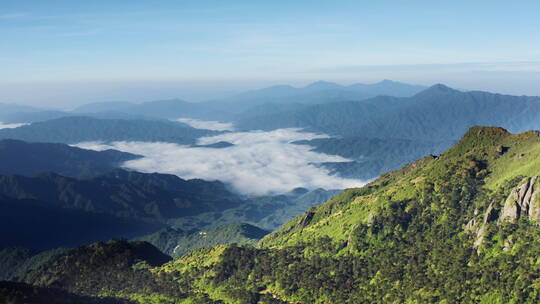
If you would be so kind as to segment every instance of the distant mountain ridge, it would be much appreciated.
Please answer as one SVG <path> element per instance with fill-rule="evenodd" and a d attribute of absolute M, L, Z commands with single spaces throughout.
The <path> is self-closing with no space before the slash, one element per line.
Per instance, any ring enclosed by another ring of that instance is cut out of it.
<path fill-rule="evenodd" d="M 193 104 L 182 100 L 165 100 L 140 104 L 112 103 L 114 109 L 126 107 L 134 111 L 130 113 L 97 112 L 92 115 L 124 115 L 132 118 L 141 115 L 176 117 L 183 114 L 193 113 L 188 108 L 193 107 L 197 111 L 213 111 L 217 113 L 228 113 L 225 120 L 233 121 L 238 131 L 271 130 L 282 128 L 301 128 L 307 131 L 328 134 L 336 138 L 332 147 L 320 141 L 304 142 L 315 145 L 315 151 L 344 156 L 352 146 L 361 147 L 384 139 L 387 150 L 374 148 L 358 149 L 364 151 L 367 155 L 356 155 L 351 163 L 327 163 L 322 165 L 333 173 L 346 177 L 369 180 L 388 170 L 393 170 L 421 155 L 439 153 L 450 146 L 472 125 L 500 125 L 514 132 L 540 128 L 540 97 L 502 95 L 478 91 L 459 91 L 438 83 L 427 89 L 386 80 L 372 85 L 357 84 L 345 86 L 329 82 L 319 81 L 302 88 L 287 86 L 277 86 L 244 93 L 229 100 Z M 169 142 L 194 146 L 198 138 L 220 133 L 192 128 L 186 125 L 158 119 L 100 119 L 85 117 L 65 117 L 58 119 L 7 130 L 0 130 L 0 138 L 12 138 L 29 141 L 72 143 L 84 141 L 132 141 Z M 337 91 L 374 92 L 378 94 L 386 90 L 397 92 L 400 88 L 410 93 L 421 91 L 409 97 L 379 96 L 367 99 L 343 101 L 344 95 L 331 95 Z M 107 109 L 106 103 L 100 103 L 95 110 Z M 299 93 L 308 94 L 308 99 L 297 98 Z M 394 149 L 401 149 L 398 154 Z"/>
<path fill-rule="evenodd" d="M 135 103 L 124 101 L 111 101 L 107 102 L 99 102 L 84 104 L 79 106 L 72 110 L 72 112 L 79 113 L 94 113 L 101 112 L 116 111 L 120 111 L 136 105 Z"/>
<path fill-rule="evenodd" d="M 65 176 L 82 178 L 85 177 L 91 177 L 106 173 L 120 166 L 122 162 L 135 159 L 142 157 L 140 156 L 115 150 L 97 151 L 87 150 L 74 147 L 63 144 L 47 143 L 29 143 L 22 141 L 10 139 L 0 140 L 0 174 L 10 174 L 30 176 L 45 172 L 54 172 Z"/>
<path fill-rule="evenodd" d="M 387 80 L 372 84 L 363 84 L 359 83 L 347 86 L 325 81 L 317 81 L 306 86 L 298 88 L 287 85 L 281 85 L 248 91 L 228 97 L 201 102 L 190 102 L 180 99 L 159 100 L 140 103 L 135 103 L 124 101 L 98 102 L 80 105 L 71 111 L 63 111 L 4 104 L 0 104 L 0 122 L 11 123 L 21 123 L 36 122 L 70 116 L 88 116 L 98 118 L 141 118 L 174 119 L 182 117 L 187 117 L 208 120 L 219 120 L 230 121 L 235 119 L 237 115 L 249 110 L 269 103 L 282 107 L 289 104 L 314 104 L 350 100 L 360 100 L 382 95 L 387 95 L 401 97 L 413 95 L 427 87 L 417 85 L 413 85 Z"/>
<path fill-rule="evenodd" d="M 354 100 L 362 100 L 382 95 L 386 95 L 398 97 L 406 97 L 411 96 L 425 89 L 425 86 L 412 85 L 388 80 L 384 80 L 380 82 L 372 84 L 355 84 L 347 86 L 340 85 L 332 82 L 322 81 L 318 81 L 310 84 L 304 87 L 296 88 L 291 86 L 285 85 L 274 86 L 257 90 L 253 90 L 220 100 L 205 103 L 207 106 L 229 111 L 238 115 L 251 108 L 269 104 L 284 105 L 293 103 L 306 105 L 321 104 L 332 102 Z"/>
<path fill-rule="evenodd" d="M 329 162 L 321 164 L 322 167 L 329 169 L 332 174 L 336 174 L 343 177 L 355 178 L 365 180 L 369 180 L 388 172 L 395 170 L 428 154 L 440 154 L 453 145 L 456 142 L 452 140 L 438 141 L 408 140 L 406 139 L 395 139 L 356 137 L 336 137 L 299 141 L 293 143 L 313 146 L 312 151 L 333 155 L 338 155 L 353 161 L 351 162 Z"/>
<path fill-rule="evenodd" d="M 246 130 L 259 129 L 268 130 L 287 127 L 300 127 L 313 131 L 342 136 L 360 136 L 372 138 L 388 138 L 435 141 L 448 140 L 456 140 L 462 136 L 467 129 L 475 125 L 500 125 L 514 132 L 540 128 L 540 97 L 516 96 L 496 94 L 478 91 L 463 92 L 438 84 L 411 97 L 400 98 L 383 96 L 356 102 L 351 101 L 320 104 L 302 108 L 294 112 L 263 115 L 241 119 L 236 124 L 237 128 Z"/>
<path fill-rule="evenodd" d="M 182 144 L 194 144 L 199 137 L 219 134 L 219 132 L 196 129 L 182 123 L 162 120 L 104 119 L 99 119 L 81 116 L 66 117 L 35 123 L 17 128 L 0 130 L 0 139 L 16 139 L 31 142 L 41 142 L 73 144 L 88 141 L 102 141 L 106 142 L 115 141 L 129 141 L 170 142 Z"/>

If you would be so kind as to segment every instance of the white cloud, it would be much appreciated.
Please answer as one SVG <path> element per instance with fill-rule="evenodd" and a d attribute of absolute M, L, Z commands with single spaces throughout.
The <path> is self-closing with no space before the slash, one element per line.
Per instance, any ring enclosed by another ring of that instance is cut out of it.
<path fill-rule="evenodd" d="M 157 172 L 174 174 L 183 178 L 199 178 L 207 180 L 220 180 L 231 185 L 234 189 L 241 193 L 251 195 L 260 195 L 274 193 L 284 193 L 297 187 L 335 189 L 363 186 L 364 182 L 360 180 L 346 179 L 335 176 L 331 176 L 327 170 L 317 167 L 312 163 L 331 162 L 343 162 L 348 160 L 344 158 L 310 151 L 311 146 L 291 144 L 292 141 L 326 137 L 325 135 L 301 132 L 297 129 L 281 129 L 268 132 L 261 131 L 229 133 L 216 136 L 201 138 L 199 144 L 209 144 L 221 141 L 232 142 L 234 146 L 218 149 L 183 146 L 171 143 L 129 142 L 114 142 L 110 144 L 94 143 L 81 143 L 76 145 L 82 148 L 98 150 L 113 149 L 143 155 L 144 158 L 124 163 L 124 167 L 144 172 Z"/>
<path fill-rule="evenodd" d="M 178 118 L 176 121 L 184 123 L 192 127 L 200 129 L 212 130 L 221 131 L 233 131 L 235 126 L 231 123 L 226 123 L 215 121 L 204 121 L 195 119 L 187 118 Z"/>
<path fill-rule="evenodd" d="M 9 13 L 7 14 L 0 14 L 0 19 L 15 19 L 27 17 L 29 15 L 26 13 Z"/>
<path fill-rule="evenodd" d="M 0 129 L 15 128 L 20 127 L 25 125 L 29 125 L 29 123 L 19 123 L 5 124 L 1 122 L 0 123 Z"/>

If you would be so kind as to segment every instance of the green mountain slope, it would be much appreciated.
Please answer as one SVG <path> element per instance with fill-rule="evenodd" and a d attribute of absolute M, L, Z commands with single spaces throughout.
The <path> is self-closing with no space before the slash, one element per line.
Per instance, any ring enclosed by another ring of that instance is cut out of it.
<path fill-rule="evenodd" d="M 107 268 L 108 274 L 117 271 L 119 280 L 105 279 L 107 286 L 87 280 L 104 275 L 102 269 L 87 260 L 75 258 L 47 269 L 55 269 L 53 278 L 45 272 L 30 272 L 27 281 L 45 287 L 60 287 L 69 292 L 91 296 L 99 295 L 128 297 L 142 303 L 168 303 L 172 288 L 181 288 L 186 302 L 197 298 L 228 303 L 538 303 L 540 299 L 540 228 L 540 138 L 537 130 L 514 135 L 501 128 L 474 127 L 453 147 L 439 156 L 428 156 L 383 176 L 362 188 L 347 190 L 322 205 L 314 207 L 264 238 L 257 248 L 226 245 L 192 251 L 177 259 L 142 273 L 153 288 L 146 292 L 154 298 L 137 298 L 141 291 L 130 289 L 138 280 L 124 275 L 123 268 Z M 73 266 L 79 262 L 84 272 L 73 272 Z"/>
<path fill-rule="evenodd" d="M 42 303 L 55 304 L 132 304 L 137 302 L 125 299 L 102 297 L 96 297 L 82 296 L 67 292 L 60 289 L 39 287 L 33 286 L 29 284 L 16 282 L 0 281 L 0 302 L 14 304 L 38 304 Z"/>
<path fill-rule="evenodd" d="M 171 226 L 190 233 L 179 233 L 178 238 L 206 244 L 205 238 L 198 241 L 193 231 L 208 231 L 220 226 L 243 222 L 273 230 L 286 221 L 302 213 L 309 207 L 322 203 L 340 191 L 298 189 L 285 195 L 245 198 L 230 192 L 223 183 L 200 180 L 184 180 L 173 175 L 161 174 L 149 174 L 115 169 L 109 173 L 86 179 L 77 179 L 50 173 L 44 173 L 34 177 L 11 175 L 0 175 L 0 229 L 3 236 L 0 240 L 0 246 L 23 246 L 39 249 L 47 249 L 62 246 L 75 246 L 116 237 L 132 238 L 153 233 L 165 226 Z M 219 234 L 209 244 L 217 244 L 234 242 L 242 243 L 246 232 L 235 231 L 239 233 Z M 184 248 L 201 247 L 187 244 Z"/>
<path fill-rule="evenodd" d="M 6 280 L 11 278 L 19 267 L 27 260 L 32 256 L 37 253 L 33 250 L 22 247 L 9 247 L 7 248 L 0 249 L 0 280 Z"/>
<path fill-rule="evenodd" d="M 132 238 L 155 232 L 166 225 L 167 221 L 188 216 L 195 216 L 204 212 L 217 212 L 242 205 L 242 199 L 229 192 L 222 183 L 199 180 L 184 180 L 172 175 L 156 174 L 147 174 L 116 169 L 109 173 L 93 178 L 81 180 L 48 173 L 32 177 L 9 175 L 0 175 L 0 231 L 2 235 L 0 246 L 22 246 L 39 249 L 46 249 L 64 246 L 75 246 L 101 240 L 107 240 L 115 237 Z"/>
<path fill-rule="evenodd" d="M 59 248 L 43 251 L 38 251 L 22 247 L 7 247 L 0 250 L 0 280 L 17 280 L 29 272 L 39 268 L 44 264 L 61 256 L 68 252 L 71 249 L 63 248 Z"/>
<path fill-rule="evenodd" d="M 246 223 L 271 231 L 275 230 L 284 223 L 301 214 L 310 207 L 321 204 L 342 191 L 340 190 L 333 190 L 315 189 L 310 191 L 303 188 L 297 188 L 290 192 L 280 195 L 267 196 L 244 198 L 239 205 L 222 211 L 212 212 L 206 212 L 193 216 L 183 217 L 170 221 L 174 226 L 189 230 L 210 229 L 219 226 L 240 222 Z"/>
<path fill-rule="evenodd" d="M 52 205 L 49 201 L 30 199 L 16 199 L 0 195 L 0 242 L 0 246 L 22 246 L 41 250 L 62 247 L 70 247 L 102 240 L 107 240 L 117 237 L 132 238 L 150 233 L 158 230 L 165 225 L 155 221 L 145 221 L 141 219 L 116 216 L 111 214 L 91 212 L 79 209 L 66 208 Z"/>
<path fill-rule="evenodd" d="M 181 256 L 187 252 L 196 249 L 213 247 L 218 245 L 222 245 L 235 243 L 241 245 L 256 245 L 258 241 L 270 232 L 252 225 L 241 223 L 233 223 L 212 228 L 196 231 L 184 231 L 172 228 L 165 228 L 153 234 L 138 239 L 151 243 L 165 253 L 173 257 L 177 257 Z"/>
<path fill-rule="evenodd" d="M 366 223 L 372 220 L 378 211 L 397 201 L 419 200 L 419 190 L 432 191 L 438 186 L 470 186 L 455 177 L 454 185 L 450 184 L 451 180 L 446 181 L 447 185 L 438 185 L 434 182 L 442 182 L 446 178 L 450 179 L 452 175 L 463 174 L 478 174 L 478 176 L 468 176 L 476 183 L 481 183 L 470 190 L 470 195 L 477 195 L 481 190 L 490 191 L 498 190 L 508 182 L 520 176 L 532 176 L 540 173 L 540 140 L 536 131 L 513 135 L 500 128 L 482 128 L 476 127 L 470 129 L 464 137 L 453 147 L 438 157 L 430 156 L 408 165 L 402 169 L 384 175 L 364 188 L 347 190 L 321 206 L 313 208 L 303 216 L 292 221 L 267 238 L 267 244 L 285 242 L 291 244 L 302 242 L 302 239 L 312 239 L 319 236 L 325 236 L 346 241 L 355 224 Z"/>
<path fill-rule="evenodd" d="M 293 143 L 309 145 L 313 147 L 312 151 L 334 155 L 339 155 L 352 160 L 352 162 L 322 163 L 322 166 L 330 170 L 330 172 L 345 177 L 369 180 L 382 174 L 391 171 L 396 170 L 409 163 L 429 154 L 439 154 L 450 147 L 456 142 L 454 141 L 438 141 L 440 142 L 401 139 L 391 139 L 356 137 L 335 137 L 333 138 L 327 138 L 298 141 Z"/>
<path fill-rule="evenodd" d="M 140 294 L 149 294 L 158 291 L 183 297 L 182 287 L 174 285 L 158 277 L 153 276 L 148 268 L 159 266 L 170 260 L 170 257 L 162 253 L 156 248 L 145 242 L 129 242 L 116 240 L 103 243 L 96 243 L 88 246 L 76 248 L 30 272 L 24 276 L 23 281 L 38 286 L 51 288 L 60 287 L 66 291 L 80 295 L 94 295 L 96 290 L 101 290 L 101 296 L 111 296 L 115 296 L 119 293 Z"/>
<path fill-rule="evenodd" d="M 225 186 L 219 182 L 208 182 L 201 180 L 184 180 L 173 175 L 161 174 L 147 174 L 116 169 L 109 173 L 96 177 L 82 180 L 66 177 L 51 173 L 42 174 L 35 177 L 28 177 L 9 175 L 0 176 L 0 193 L 8 197 L 16 199 L 32 199 L 47 202 L 51 206 L 63 208 L 83 210 L 89 212 L 109 214 L 122 217 L 155 220 L 162 220 L 184 216 L 193 215 L 203 212 L 224 210 L 239 205 L 238 197 L 226 190 Z"/>
<path fill-rule="evenodd" d="M 514 135 L 500 128 L 471 128 L 456 146 L 437 157 L 426 157 L 403 168 L 385 175 L 363 188 L 347 190 L 323 205 L 315 207 L 263 239 L 259 250 L 232 246 L 209 252 L 193 253 L 168 265 L 163 271 L 175 269 L 191 272 L 205 293 L 229 303 L 259 303 L 267 294 L 286 303 L 532 303 L 540 301 L 538 255 L 540 251 L 540 230 L 536 227 L 540 197 L 536 182 L 526 177 L 540 176 L 540 139 L 537 131 Z M 214 261 L 203 267 L 199 261 L 206 261 Z M 202 271 L 209 266 L 214 272 Z"/>

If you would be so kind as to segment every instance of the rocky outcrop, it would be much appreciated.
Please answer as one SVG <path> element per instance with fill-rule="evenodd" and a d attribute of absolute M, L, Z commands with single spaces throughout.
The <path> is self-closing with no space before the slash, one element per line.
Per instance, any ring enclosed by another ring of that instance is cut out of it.
<path fill-rule="evenodd" d="M 502 155 L 507 152 L 509 148 L 507 147 L 501 146 L 497 146 L 495 150 L 497 156 L 498 154 L 498 156 Z"/>
<path fill-rule="evenodd" d="M 530 220 L 540 220 L 540 176 L 536 176 L 531 178 L 525 178 L 518 187 L 514 188 L 506 200 L 503 208 L 501 212 L 500 221 L 514 222 L 521 218 L 527 218 Z"/>
<path fill-rule="evenodd" d="M 302 229 L 308 226 L 311 222 L 315 214 L 315 213 L 311 211 L 307 211 L 304 216 L 300 219 L 296 226 Z"/>
<path fill-rule="evenodd" d="M 505 201 L 500 212 L 497 212 L 492 201 L 486 210 L 482 222 L 478 217 L 478 210 L 475 210 L 474 217 L 465 225 L 464 231 L 471 233 L 474 237 L 474 247 L 478 249 L 483 242 L 490 224 L 496 222 L 500 223 L 509 222 L 513 223 L 522 218 L 525 218 L 532 221 L 536 221 L 540 220 L 540 176 L 528 177 L 523 179 L 518 186 L 513 189 Z M 505 251 L 513 244 L 510 239 L 505 242 Z"/>
<path fill-rule="evenodd" d="M 493 202 L 491 202 L 485 212 L 483 219 L 480 224 L 476 216 L 479 212 L 475 209 L 475 217 L 468 222 L 465 228 L 465 231 L 475 234 L 474 248 L 478 248 L 482 243 L 488 228 L 488 225 L 492 222 L 494 217 L 496 217 L 496 211 L 495 213 Z"/>

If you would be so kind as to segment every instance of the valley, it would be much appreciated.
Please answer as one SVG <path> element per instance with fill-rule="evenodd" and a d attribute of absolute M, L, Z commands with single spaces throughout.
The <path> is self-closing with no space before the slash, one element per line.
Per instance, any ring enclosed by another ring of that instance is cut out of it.
<path fill-rule="evenodd" d="M 518 132 L 540 127 L 540 98 L 504 96 L 478 92 L 461 92 L 438 84 L 409 97 L 377 97 L 341 103 L 329 97 L 319 102 L 292 107 L 272 106 L 275 111 L 258 111 L 271 105 L 264 99 L 246 111 L 240 100 L 233 120 L 206 121 L 211 115 L 173 120 L 175 116 L 189 116 L 185 109 L 198 106 L 184 101 L 161 101 L 143 105 L 107 103 L 86 106 L 62 117 L 17 125 L 0 130 L 0 156 L 0 201 L 3 215 L 0 257 L 3 261 L 2 279 L 22 282 L 5 288 L 16 297 L 34 287 L 37 298 L 64 291 L 66 299 L 82 297 L 90 303 L 102 303 L 106 298 L 143 303 L 219 303 L 322 303 L 327 300 L 343 302 L 432 301 L 436 299 L 483 301 L 512 298 L 513 294 L 482 292 L 483 284 L 492 284 L 492 278 L 474 275 L 484 267 L 499 269 L 506 253 L 493 255 L 500 247 L 519 246 L 519 240 L 532 232 L 534 219 L 520 221 L 519 227 L 500 216 L 511 214 L 509 192 L 524 178 L 539 174 L 538 133 L 529 132 L 513 135 L 501 128 L 474 127 L 478 124 L 499 125 Z M 443 289 L 440 275 L 444 273 L 447 282 L 461 277 L 456 273 L 469 273 L 474 293 L 467 289 Z M 284 105 L 299 92 L 293 90 L 269 87 L 262 96 L 279 95 Z M 125 280 L 102 281 L 97 288 L 91 278 L 100 279 L 105 267 Z M 538 248 L 534 242 L 521 249 L 501 251 L 528 256 Z M 111 266 L 88 264 L 78 271 L 72 267 L 97 258 Z M 309 90 L 324 86 L 323 92 L 343 89 L 326 83 L 315 83 Z M 166 258 L 155 264 L 136 251 Z M 35 109 L 12 117 L 40 116 L 40 110 Z M 135 257 L 114 265 L 117 254 Z M 223 112 L 222 101 L 215 101 L 214 113 Z M 538 198 L 531 193 L 528 203 L 531 211 Z M 434 122 L 447 118 L 443 128 L 435 128 Z M 507 267 L 528 267 L 519 260 Z M 370 289 L 352 289 L 353 281 Z M 144 282 L 144 293 L 132 288 Z M 488 107 L 504 117 L 479 109 Z M 79 111 L 103 111 L 86 116 Z M 450 258 L 444 253 L 449 247 L 455 255 Z M 473 120 L 462 113 L 477 113 Z M 305 277 L 291 285 L 292 277 Z M 428 267 L 444 267 L 434 273 Z M 446 118 L 432 116 L 443 111 Z M 159 109 L 171 107 L 172 114 Z M 249 92 L 250 98 L 263 93 Z M 107 111 L 117 111 L 107 119 Z M 369 265 L 389 265 L 380 269 Z M 92 252 L 101 247 L 105 252 Z M 104 295 L 99 288 L 109 289 Z"/>

